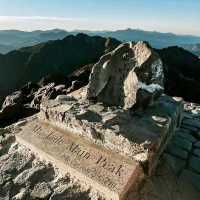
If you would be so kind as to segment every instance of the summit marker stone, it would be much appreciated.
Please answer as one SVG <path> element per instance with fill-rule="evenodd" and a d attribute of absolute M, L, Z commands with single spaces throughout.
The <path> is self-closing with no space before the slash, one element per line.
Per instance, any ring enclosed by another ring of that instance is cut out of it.
<path fill-rule="evenodd" d="M 47 124 L 42 123 L 36 119 L 28 123 L 28 125 L 23 126 L 20 131 L 17 135 L 17 141 L 29 147 L 35 152 L 40 154 L 43 158 L 48 159 L 57 165 L 63 172 L 71 174 L 79 179 L 85 184 L 91 185 L 91 187 L 95 187 L 102 192 L 112 199 L 123 199 L 126 194 L 130 189 L 130 187 L 134 185 L 137 187 L 137 185 L 144 176 L 142 169 L 139 163 L 108 151 L 105 149 L 95 145 L 89 142 L 82 140 L 70 133 L 64 132 L 53 127 Z"/>

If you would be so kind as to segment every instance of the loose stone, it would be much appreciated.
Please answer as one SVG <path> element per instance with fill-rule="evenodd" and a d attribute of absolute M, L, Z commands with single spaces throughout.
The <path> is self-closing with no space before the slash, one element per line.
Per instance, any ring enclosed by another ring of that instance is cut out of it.
<path fill-rule="evenodd" d="M 194 147 L 199 148 L 200 148 L 200 141 L 199 141 L 195 143 L 194 146 Z"/>
<path fill-rule="evenodd" d="M 191 156 L 189 162 L 189 168 L 192 170 L 197 173 L 200 173 L 200 158 L 199 158 L 195 156 Z"/>
<path fill-rule="evenodd" d="M 177 175 L 183 170 L 186 165 L 186 161 L 178 158 L 169 154 L 166 153 L 164 156 L 164 157 L 166 160 L 168 164 L 176 175 Z"/>
<path fill-rule="evenodd" d="M 184 159 L 184 160 L 188 158 L 188 152 L 177 146 L 171 143 L 168 147 L 167 150 L 168 153 L 179 158 Z"/>
<path fill-rule="evenodd" d="M 197 132 L 193 132 L 193 134 L 199 141 L 200 139 L 200 131 L 195 131 Z"/>
<path fill-rule="evenodd" d="M 181 127 L 182 128 L 190 130 L 194 132 L 198 132 L 198 128 L 188 125 L 184 124 L 182 124 Z"/>
<path fill-rule="evenodd" d="M 196 156 L 200 157 L 200 149 L 198 148 L 197 148 L 193 150 L 193 154 Z M 199 165 L 199 167 L 200 167 L 200 166 Z"/>
<path fill-rule="evenodd" d="M 184 131 L 181 129 L 177 131 L 176 134 L 178 136 L 185 139 L 186 140 L 187 140 L 193 143 L 197 141 L 198 140 L 194 137 L 188 132 Z"/>
<path fill-rule="evenodd" d="M 177 136 L 176 135 L 173 139 L 173 142 L 172 143 L 181 148 L 189 152 L 192 148 L 192 142 L 189 141 L 181 137 Z"/>
<path fill-rule="evenodd" d="M 184 119 L 182 123 L 187 125 L 195 127 L 199 129 L 200 129 L 200 125 L 199 121 L 192 119 L 186 119 L 185 121 Z"/>
<path fill-rule="evenodd" d="M 48 184 L 44 182 L 43 183 L 39 183 L 36 185 L 35 186 L 32 192 L 31 191 L 31 196 L 36 199 L 47 199 L 48 197 L 49 195 L 50 197 L 51 191 L 51 190 Z"/>
<path fill-rule="evenodd" d="M 190 182 L 190 185 L 191 183 L 194 187 L 195 188 L 199 191 L 200 191 L 200 175 L 197 174 L 189 170 L 185 169 L 181 174 L 180 179 L 184 179 L 183 180 L 185 179 Z"/>

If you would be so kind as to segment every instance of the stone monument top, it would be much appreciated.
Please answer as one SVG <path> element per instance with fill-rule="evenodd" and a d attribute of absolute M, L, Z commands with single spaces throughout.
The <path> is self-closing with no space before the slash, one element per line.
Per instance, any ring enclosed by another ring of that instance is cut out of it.
<path fill-rule="evenodd" d="M 86 99 L 94 99 L 105 104 L 109 106 L 119 106 L 127 109 L 131 108 L 135 105 L 136 106 L 145 107 L 149 104 L 162 93 L 163 89 L 163 65 L 161 60 L 158 54 L 151 48 L 147 42 L 140 41 L 136 43 L 132 42 L 122 44 L 112 51 L 108 53 L 101 57 L 99 61 L 94 65 L 89 81 L 86 94 Z"/>

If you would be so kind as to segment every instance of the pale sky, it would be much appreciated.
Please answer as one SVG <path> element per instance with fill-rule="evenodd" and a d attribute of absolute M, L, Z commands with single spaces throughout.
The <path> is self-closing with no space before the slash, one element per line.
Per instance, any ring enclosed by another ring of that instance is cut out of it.
<path fill-rule="evenodd" d="M 153 30 L 164 32 L 170 32 L 182 34 L 189 34 L 200 35 L 200 0 L 0 0 L 0 29 L 14 29 L 30 31 L 39 29 L 42 30 L 58 28 L 68 30 L 80 29 L 89 30 L 112 30 L 130 28 L 136 29 Z"/>

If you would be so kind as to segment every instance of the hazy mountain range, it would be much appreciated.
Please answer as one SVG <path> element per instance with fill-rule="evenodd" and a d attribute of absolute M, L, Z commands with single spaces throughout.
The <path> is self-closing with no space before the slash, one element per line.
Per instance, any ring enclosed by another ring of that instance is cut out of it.
<path fill-rule="evenodd" d="M 149 42 L 153 47 L 158 48 L 164 48 L 170 46 L 179 46 L 183 47 L 199 56 L 200 56 L 200 41 L 200 37 L 196 36 L 188 35 L 178 35 L 170 33 L 162 33 L 153 31 L 146 31 L 135 29 L 131 29 L 112 31 L 96 31 L 78 30 L 70 32 L 63 30 L 55 29 L 53 30 L 43 31 L 37 30 L 39 31 L 28 32 L 13 30 L 4 30 L 0 31 L 0 53 L 4 54 L 10 51 L 24 47 L 30 46 L 51 40 L 57 40 L 62 39 L 69 35 L 75 35 L 81 32 L 92 36 L 96 35 L 104 37 L 111 37 L 121 41 L 135 41 L 144 40 Z"/>
<path fill-rule="evenodd" d="M 10 51 L 24 47 L 30 46 L 44 42 L 51 40 L 55 40 L 62 39 L 68 35 L 69 35 L 68 32 L 62 30 L 54 29 L 55 30 L 45 31 L 39 31 L 41 30 L 31 32 L 27 32 L 15 30 L 0 30 L 0 53 L 7 53 Z"/>

